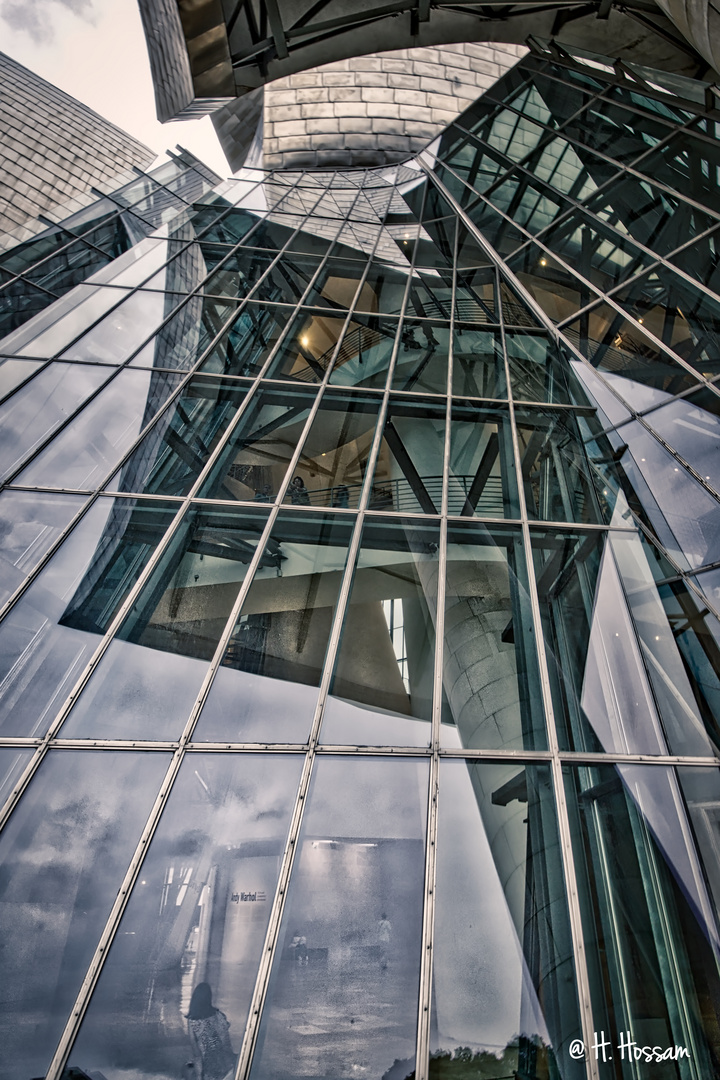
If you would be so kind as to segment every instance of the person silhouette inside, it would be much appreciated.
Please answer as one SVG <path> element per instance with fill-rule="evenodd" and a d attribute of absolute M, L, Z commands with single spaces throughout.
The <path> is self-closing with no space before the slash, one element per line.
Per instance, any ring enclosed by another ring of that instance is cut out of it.
<path fill-rule="evenodd" d="M 212 1005 L 212 994 L 210 986 L 206 981 L 197 985 L 193 991 L 188 1012 L 186 1016 L 193 1057 L 193 1069 L 191 1073 L 195 1080 L 223 1080 L 234 1075 L 236 1060 L 229 1037 L 229 1023 L 224 1013 Z"/>
<path fill-rule="evenodd" d="M 310 500 L 309 493 L 301 476 L 297 475 L 292 481 L 290 485 L 290 497 L 292 505 L 310 505 Z"/>

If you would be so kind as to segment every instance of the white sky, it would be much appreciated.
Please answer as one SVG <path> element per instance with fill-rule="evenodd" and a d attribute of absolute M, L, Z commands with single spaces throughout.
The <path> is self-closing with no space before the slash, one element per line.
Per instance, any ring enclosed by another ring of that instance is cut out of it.
<path fill-rule="evenodd" d="M 87 105 L 161 154 L 179 143 L 194 153 L 222 177 L 229 176 L 230 171 L 209 118 L 161 125 L 157 120 L 147 50 L 136 0 L 0 0 L 0 50 Z"/>

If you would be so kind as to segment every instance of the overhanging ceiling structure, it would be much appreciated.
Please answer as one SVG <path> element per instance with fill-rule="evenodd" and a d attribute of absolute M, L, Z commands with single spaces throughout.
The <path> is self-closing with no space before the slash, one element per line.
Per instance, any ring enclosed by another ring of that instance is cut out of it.
<path fill-rule="evenodd" d="M 552 38 L 563 44 L 600 51 L 624 60 L 698 77 L 720 66 L 720 15 L 708 0 L 625 0 L 621 4 L 608 0 L 501 3 L 431 3 L 427 0 L 403 0 L 379 5 L 375 0 L 176 0 L 139 0 L 150 56 L 159 118 L 163 121 L 201 116 L 273 80 L 324 64 L 379 51 L 478 41 L 523 43 L 529 35 Z"/>

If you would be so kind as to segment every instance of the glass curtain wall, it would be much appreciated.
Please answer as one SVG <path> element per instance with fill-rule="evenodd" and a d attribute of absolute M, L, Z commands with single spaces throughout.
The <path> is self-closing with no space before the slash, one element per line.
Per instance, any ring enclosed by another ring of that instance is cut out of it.
<path fill-rule="evenodd" d="M 115 225 L 163 206 L 124 254 L 103 244 L 91 214 L 3 257 L 3 281 L 48 295 L 0 339 L 0 466 L 0 1043 L 6 1080 L 320 1080 L 705 1080 L 720 1073 L 720 475 L 718 471 L 718 120 L 702 85 L 539 45 L 449 128 L 430 155 L 380 171 L 245 173 L 187 198 L 174 165 L 112 198 Z M 102 268 L 73 252 L 79 242 L 104 251 Z"/>

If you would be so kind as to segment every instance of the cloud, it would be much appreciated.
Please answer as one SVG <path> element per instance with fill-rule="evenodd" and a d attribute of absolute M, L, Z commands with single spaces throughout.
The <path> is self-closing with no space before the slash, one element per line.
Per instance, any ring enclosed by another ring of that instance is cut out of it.
<path fill-rule="evenodd" d="M 94 0 L 0 0 L 0 18 L 13 30 L 27 33 L 36 44 L 46 45 L 55 41 L 55 29 L 53 17 L 59 6 L 65 8 L 84 21 L 94 25 L 96 18 L 96 13 L 94 9 Z"/>

